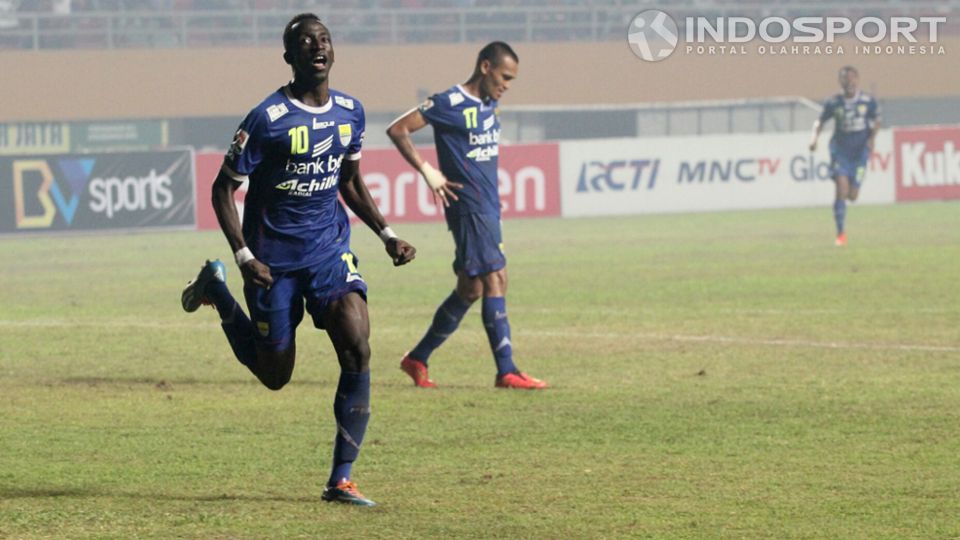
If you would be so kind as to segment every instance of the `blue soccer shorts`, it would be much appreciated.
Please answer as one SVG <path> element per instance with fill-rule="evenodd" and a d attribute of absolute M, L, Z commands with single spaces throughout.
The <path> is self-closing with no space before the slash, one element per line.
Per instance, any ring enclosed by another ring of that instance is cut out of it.
<path fill-rule="evenodd" d="M 286 272 L 272 273 L 273 285 L 268 289 L 252 286 L 243 288 L 251 320 L 255 327 L 255 340 L 259 348 L 274 351 L 287 350 L 294 341 L 296 328 L 302 320 L 305 308 L 312 317 L 315 328 L 324 329 L 322 318 L 329 304 L 353 292 L 357 292 L 366 300 L 367 287 L 357 269 L 358 260 L 352 252 L 346 252 L 332 257 L 308 268 Z"/>
<path fill-rule="evenodd" d="M 865 174 L 870 152 L 865 148 L 860 155 L 852 155 L 848 152 L 844 152 L 831 148 L 831 177 L 834 179 L 841 176 L 846 176 L 849 180 L 852 186 L 859 189 L 864 179 Z"/>
<path fill-rule="evenodd" d="M 468 277 L 472 278 L 500 270 L 506 266 L 506 260 L 503 249 L 501 226 L 499 216 L 491 214 L 451 214 L 447 216 L 447 222 L 455 243 L 455 259 L 453 265 L 454 272 L 459 274 L 462 270 Z"/>

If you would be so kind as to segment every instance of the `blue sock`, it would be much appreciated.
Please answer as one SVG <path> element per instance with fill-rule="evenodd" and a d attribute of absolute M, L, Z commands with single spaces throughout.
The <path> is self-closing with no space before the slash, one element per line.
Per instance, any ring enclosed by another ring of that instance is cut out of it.
<path fill-rule="evenodd" d="M 482 319 L 497 366 L 498 376 L 517 371 L 512 359 L 512 345 L 510 339 L 510 328 L 507 316 L 504 297 L 484 297 L 482 303 Z"/>
<path fill-rule="evenodd" d="M 843 199 L 839 199 L 834 202 L 833 208 L 835 220 L 837 228 L 837 235 L 844 233 L 844 225 L 846 210 L 846 201 Z"/>
<path fill-rule="evenodd" d="M 332 470 L 328 483 L 331 487 L 344 479 L 350 479 L 352 465 L 358 456 L 370 415 L 370 372 L 359 373 L 342 371 L 340 375 L 334 406 L 334 410 L 337 426 L 337 434 L 335 438 Z"/>
<path fill-rule="evenodd" d="M 231 294 L 225 283 L 217 281 L 211 281 L 207 286 L 204 292 L 208 299 L 212 301 L 221 318 L 221 326 L 235 355 L 240 362 L 256 373 L 257 355 L 254 339 L 254 326 Z"/>
<path fill-rule="evenodd" d="M 432 352 L 442 344 L 457 328 L 470 307 L 469 303 L 463 301 L 454 290 L 438 308 L 435 314 L 431 325 L 419 343 L 409 352 L 410 356 L 426 364 Z"/>

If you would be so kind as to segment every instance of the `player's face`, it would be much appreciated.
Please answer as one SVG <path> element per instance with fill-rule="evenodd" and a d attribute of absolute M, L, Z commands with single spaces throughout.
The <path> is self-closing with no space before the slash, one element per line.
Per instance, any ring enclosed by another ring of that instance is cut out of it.
<path fill-rule="evenodd" d="M 852 96 L 856 93 L 858 86 L 858 75 L 852 71 L 841 71 L 839 75 L 839 82 L 844 91 L 845 95 Z"/>
<path fill-rule="evenodd" d="M 482 98 L 491 98 L 495 100 L 500 100 L 503 94 L 508 90 L 513 79 L 517 78 L 519 66 L 517 62 L 512 59 L 509 55 L 503 55 L 500 59 L 499 63 L 494 67 L 485 61 L 481 68 L 483 75 L 481 82 L 481 92 L 484 94 Z"/>
<path fill-rule="evenodd" d="M 292 67 L 296 78 L 320 83 L 326 80 L 334 60 L 334 51 L 331 38 L 328 29 L 317 20 L 305 20 L 298 25 L 298 35 L 293 50 L 287 52 L 286 59 Z"/>

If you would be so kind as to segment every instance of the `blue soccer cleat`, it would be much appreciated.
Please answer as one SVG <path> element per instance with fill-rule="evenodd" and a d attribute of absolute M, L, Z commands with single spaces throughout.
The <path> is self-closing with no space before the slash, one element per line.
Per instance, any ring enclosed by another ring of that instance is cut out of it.
<path fill-rule="evenodd" d="M 356 484 L 343 478 L 336 486 L 328 486 L 323 490 L 322 499 L 329 502 L 335 502 L 368 507 L 376 506 L 375 502 L 367 498 L 358 491 Z"/>
<path fill-rule="evenodd" d="M 226 269 L 223 263 L 218 259 L 212 261 L 208 260 L 202 268 L 195 280 L 191 281 L 183 290 L 181 300 L 183 309 L 187 312 L 194 312 L 202 305 L 209 305 L 210 301 L 206 297 L 204 292 L 207 285 L 213 281 L 218 281 L 222 283 L 226 282 Z"/>

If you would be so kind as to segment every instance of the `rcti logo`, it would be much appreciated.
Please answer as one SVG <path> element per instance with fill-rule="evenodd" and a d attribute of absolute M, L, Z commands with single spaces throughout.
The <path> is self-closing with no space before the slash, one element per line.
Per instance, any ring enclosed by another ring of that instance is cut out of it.
<path fill-rule="evenodd" d="M 576 191 L 579 193 L 590 192 L 651 190 L 655 187 L 660 164 L 660 159 L 636 159 L 632 160 L 616 160 L 607 162 L 593 161 L 582 163 Z"/>
<path fill-rule="evenodd" d="M 89 180 L 96 159 L 86 158 L 84 159 L 63 159 L 54 161 L 61 175 L 62 182 L 56 179 L 49 160 L 17 160 L 12 163 L 16 219 L 17 229 L 44 228 L 51 227 L 58 210 L 67 225 L 71 225 L 80 201 L 80 196 Z M 38 202 L 41 212 L 29 214 L 28 201 L 34 210 Z M 27 199 L 33 197 L 33 192 L 27 188 L 36 186 L 36 203 Z M 69 198 L 62 187 L 64 183 L 68 191 Z"/>
<path fill-rule="evenodd" d="M 676 23 L 667 13 L 657 10 L 648 10 L 640 13 L 631 21 L 628 32 L 628 42 L 633 53 L 645 61 L 657 62 L 668 58 L 674 51 L 678 43 L 678 28 Z"/>

